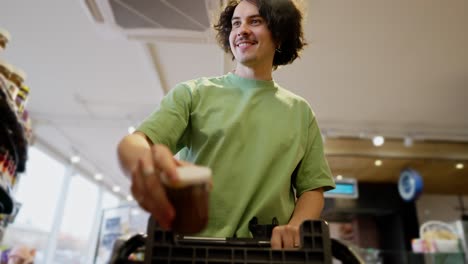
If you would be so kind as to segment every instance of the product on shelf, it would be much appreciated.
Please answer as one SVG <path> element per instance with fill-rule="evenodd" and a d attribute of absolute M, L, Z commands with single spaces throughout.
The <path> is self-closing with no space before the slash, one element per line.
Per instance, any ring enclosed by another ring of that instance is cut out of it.
<path fill-rule="evenodd" d="M 0 28 L 0 51 L 4 50 L 9 41 L 10 41 L 11 37 L 10 33 L 4 29 Z"/>
<path fill-rule="evenodd" d="M 2 90 L 4 91 L 8 98 L 8 102 L 11 108 L 16 111 L 16 106 L 15 101 L 16 93 L 20 91 L 19 90 L 18 88 L 12 87 L 16 85 L 10 81 L 11 74 L 13 66 L 5 61 L 0 59 L 0 85 Z"/>
<path fill-rule="evenodd" d="M 9 79 L 11 83 L 10 84 L 9 89 L 10 95 L 13 101 L 16 101 L 17 96 L 21 89 L 21 88 L 24 84 L 24 82 L 26 78 L 26 73 L 22 70 L 16 67 L 12 66 L 11 67 L 11 71 Z"/>
<path fill-rule="evenodd" d="M 29 93 L 29 87 L 24 84 L 24 82 L 26 79 L 26 73 L 22 70 L 14 66 L 10 66 L 10 74 L 9 79 L 10 83 L 9 87 L 9 91 L 11 98 L 15 104 L 16 110 L 20 116 L 24 110 L 27 100 Z"/>
<path fill-rule="evenodd" d="M 11 65 L 5 61 L 0 59 L 0 84 L 1 88 L 7 96 L 8 98 L 7 102 L 12 110 L 17 114 L 19 120 L 24 127 L 25 133 L 31 132 L 31 127 L 28 113 L 24 114 L 25 108 L 30 90 L 28 86 L 24 82 L 26 79 L 26 73 L 22 70 L 16 67 Z M 27 136 L 28 142 L 31 136 Z"/>
<path fill-rule="evenodd" d="M 0 145 L 0 172 L 3 173 L 5 168 L 6 168 L 8 157 L 8 151 L 5 147 Z"/>
<path fill-rule="evenodd" d="M 31 120 L 29 114 L 30 113 L 26 110 L 24 110 L 21 116 L 21 121 L 24 129 L 25 135 L 26 138 L 28 142 L 31 142 L 32 138 L 32 127 Z"/>
<path fill-rule="evenodd" d="M 2 176 L 2 180 L 1 182 L 3 187 L 11 186 L 14 184 L 16 171 L 17 165 L 16 167 L 16 162 L 12 155 L 10 155 L 8 150 L 4 147 L 0 147 L 0 173 Z"/>
<path fill-rule="evenodd" d="M 14 83 L 19 87 L 21 87 L 23 83 L 26 79 L 26 73 L 21 69 L 17 67 L 13 67 L 11 68 L 10 81 L 12 81 Z"/>
<path fill-rule="evenodd" d="M 9 161 L 10 159 L 9 152 L 5 147 L 1 146 L 0 147 L 0 174 L 1 178 L 0 185 L 1 186 L 4 188 L 6 188 L 7 179 L 9 178 L 7 174 L 8 174 Z"/>
<path fill-rule="evenodd" d="M 23 84 L 20 88 L 16 97 L 15 100 L 17 112 L 20 114 L 22 114 L 26 106 L 29 93 L 30 90 L 29 87 Z"/>
<path fill-rule="evenodd" d="M 9 64 L 5 61 L 1 59 L 0 60 L 0 78 L 2 78 L 6 80 L 9 80 L 11 72 L 11 65 Z"/>

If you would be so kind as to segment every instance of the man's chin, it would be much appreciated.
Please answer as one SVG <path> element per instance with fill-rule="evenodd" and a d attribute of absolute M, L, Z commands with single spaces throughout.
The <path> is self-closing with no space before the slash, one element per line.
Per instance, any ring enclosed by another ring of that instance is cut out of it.
<path fill-rule="evenodd" d="M 250 67 L 248 66 L 253 66 L 255 64 L 256 58 L 253 56 L 243 56 L 245 57 L 237 58 L 236 57 L 237 62 L 244 65 Z"/>

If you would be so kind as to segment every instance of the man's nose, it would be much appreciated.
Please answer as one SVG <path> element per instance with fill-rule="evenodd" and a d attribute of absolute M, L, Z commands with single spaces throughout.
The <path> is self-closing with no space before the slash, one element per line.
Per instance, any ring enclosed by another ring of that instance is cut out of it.
<path fill-rule="evenodd" d="M 242 23 L 239 27 L 237 33 L 238 36 L 247 35 L 249 35 L 251 31 L 250 30 L 250 29 L 246 23 Z"/>

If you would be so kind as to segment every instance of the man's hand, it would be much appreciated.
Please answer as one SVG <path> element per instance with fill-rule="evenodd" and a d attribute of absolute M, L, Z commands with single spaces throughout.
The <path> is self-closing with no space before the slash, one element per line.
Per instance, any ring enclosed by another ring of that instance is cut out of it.
<path fill-rule="evenodd" d="M 322 187 L 309 191 L 305 192 L 297 199 L 294 211 L 292 217 L 287 225 L 277 226 L 272 230 L 271 245 L 272 249 L 293 248 L 297 248 L 301 247 L 300 242 L 300 226 L 303 221 L 311 219 L 319 219 L 324 204 L 323 191 Z"/>
<path fill-rule="evenodd" d="M 272 232 L 271 243 L 271 249 L 277 249 L 300 248 L 300 239 L 299 226 L 295 226 L 290 224 L 286 225 L 283 225 L 275 227 Z"/>
<path fill-rule="evenodd" d="M 172 221 L 174 220 L 176 212 L 173 206 L 168 199 L 165 189 L 161 181 L 161 174 L 164 173 L 167 177 L 169 184 L 177 184 L 178 178 L 176 167 L 181 166 L 190 166 L 194 164 L 177 160 L 173 156 L 173 154 L 167 146 L 159 144 L 153 144 L 149 138 L 141 132 L 138 132 L 125 136 L 120 142 L 118 146 L 118 156 L 123 172 L 131 178 L 131 191 L 133 196 L 140 206 L 151 214 L 160 225 L 162 227 L 166 229 L 171 228 Z"/>
<path fill-rule="evenodd" d="M 176 170 L 176 166 L 189 165 L 176 160 L 170 150 L 164 145 L 154 145 L 139 158 L 137 166 L 131 173 L 131 191 L 133 196 L 141 207 L 150 213 L 160 225 L 163 229 L 170 229 L 176 213 L 166 194 L 164 187 L 161 181 L 161 174 L 164 173 L 167 175 L 169 182 L 176 183 L 178 179 Z"/>

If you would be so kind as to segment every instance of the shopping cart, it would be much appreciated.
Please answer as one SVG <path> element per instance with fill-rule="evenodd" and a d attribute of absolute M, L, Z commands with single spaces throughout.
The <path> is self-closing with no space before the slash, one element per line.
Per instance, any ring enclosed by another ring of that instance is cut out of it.
<path fill-rule="evenodd" d="M 125 241 L 116 242 L 110 263 L 115 264 L 191 263 L 225 263 L 240 264 L 255 263 L 259 264 L 274 263 L 282 264 L 291 263 L 332 263 L 333 257 L 345 263 L 364 263 L 352 249 L 339 241 L 330 238 L 328 225 L 325 221 L 313 220 L 306 221 L 300 226 L 301 242 L 301 248 L 295 249 L 275 250 L 271 249 L 269 239 L 274 225 L 259 225 L 254 222 L 249 228 L 254 236 L 253 238 L 208 238 L 183 236 L 161 229 L 154 220 L 150 218 L 146 235 L 138 234 Z M 129 260 L 129 255 L 144 254 L 144 261 Z"/>

